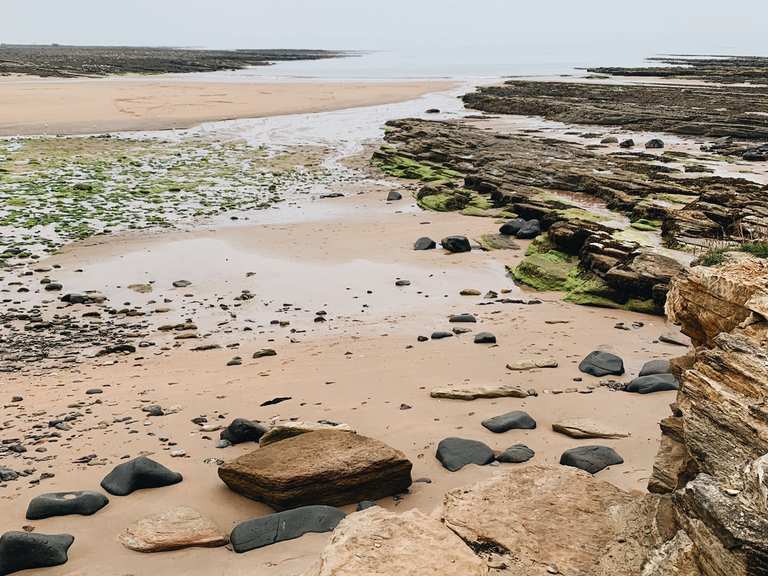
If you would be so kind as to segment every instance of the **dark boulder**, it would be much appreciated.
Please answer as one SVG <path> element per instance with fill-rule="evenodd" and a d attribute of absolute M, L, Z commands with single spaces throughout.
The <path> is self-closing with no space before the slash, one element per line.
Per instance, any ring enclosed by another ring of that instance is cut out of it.
<path fill-rule="evenodd" d="M 535 452 L 524 444 L 518 444 L 509 448 L 497 457 L 497 461 L 503 463 L 523 463 L 528 461 L 535 456 Z"/>
<path fill-rule="evenodd" d="M 28 506 L 26 516 L 27 520 L 38 520 L 53 517 L 71 515 L 79 515 L 90 516 L 105 507 L 109 502 L 108 498 L 101 493 L 90 491 L 77 491 L 75 492 L 64 492 L 43 494 L 32 499 Z"/>
<path fill-rule="evenodd" d="M 520 228 L 516 235 L 517 239 L 531 239 L 535 238 L 541 234 L 541 225 L 539 219 L 533 219 L 526 222 L 524 226 Z"/>
<path fill-rule="evenodd" d="M 398 201 L 402 199 L 402 195 L 398 192 L 396 191 L 390 191 L 387 197 L 387 201 Z"/>
<path fill-rule="evenodd" d="M 485 420 L 481 423 L 485 428 L 495 433 L 502 433 L 514 429 L 536 429 L 536 421 L 527 413 L 523 411 L 513 411 L 508 413 Z"/>
<path fill-rule="evenodd" d="M 640 371 L 639 375 L 640 377 L 645 376 L 661 374 L 671 374 L 671 362 L 667 359 L 658 359 L 656 360 L 652 360 L 645 363 Z"/>
<path fill-rule="evenodd" d="M 436 242 L 430 238 L 426 237 L 420 237 L 414 244 L 414 249 L 419 251 L 435 249 L 436 247 Z"/>
<path fill-rule="evenodd" d="M 645 144 L 646 149 L 660 149 L 664 148 L 664 143 L 661 139 L 655 138 L 650 140 Z"/>
<path fill-rule="evenodd" d="M 456 236 L 449 236 L 441 240 L 442 247 L 448 251 L 454 253 L 462 253 L 471 251 L 471 246 L 469 240 L 464 236 L 454 235 Z"/>
<path fill-rule="evenodd" d="M 146 457 L 139 457 L 135 459 L 116 466 L 102 481 L 101 485 L 108 493 L 119 496 L 125 496 L 137 490 L 169 486 L 181 482 L 183 478 L 181 474 L 172 471 L 161 464 Z"/>
<path fill-rule="evenodd" d="M 220 439 L 229 441 L 232 445 L 248 442 L 258 442 L 262 435 L 268 431 L 267 427 L 259 423 L 245 419 L 237 418 L 220 433 Z"/>
<path fill-rule="evenodd" d="M 476 334 L 474 338 L 474 344 L 496 344 L 497 340 L 495 335 L 489 332 L 481 332 Z"/>
<path fill-rule="evenodd" d="M 462 314 L 454 315 L 449 318 L 449 322 L 454 323 L 476 323 L 477 321 L 475 316 L 467 313 Z"/>
<path fill-rule="evenodd" d="M 626 386 L 625 391 L 634 393 L 645 394 L 666 391 L 673 391 L 679 389 L 679 385 L 677 380 L 673 374 L 651 374 L 653 375 L 642 376 L 633 380 Z"/>
<path fill-rule="evenodd" d="M 624 367 L 623 360 L 619 357 L 611 353 L 600 351 L 592 351 L 579 365 L 579 370 L 584 373 L 599 377 L 610 375 L 614 375 L 618 376 L 624 374 Z"/>
<path fill-rule="evenodd" d="M 436 453 L 436 457 L 447 470 L 454 472 L 459 470 L 469 464 L 486 465 L 494 461 L 495 457 L 493 452 L 488 446 L 481 442 L 473 440 L 452 437 L 442 440 L 438 445 Z"/>
<path fill-rule="evenodd" d="M 5 575 L 20 571 L 58 566 L 66 563 L 68 559 L 68 551 L 74 541 L 74 537 L 68 534 L 50 535 L 34 533 L 12 531 L 4 534 L 0 538 L 0 575 Z"/>
<path fill-rule="evenodd" d="M 620 464 L 624 462 L 620 455 L 611 448 L 604 446 L 592 445 L 590 446 L 582 446 L 565 451 L 562 455 L 560 460 L 560 464 L 581 469 L 591 474 L 594 474 L 609 466 Z"/>
<path fill-rule="evenodd" d="M 520 229 L 526 225 L 527 221 L 521 218 L 516 218 L 506 222 L 500 227 L 499 232 L 500 234 L 510 236 L 516 236 Z"/>
<path fill-rule="evenodd" d="M 238 553 L 242 553 L 280 542 L 298 538 L 308 533 L 323 533 L 333 531 L 346 514 L 337 508 L 326 506 L 317 505 L 302 507 L 284 511 L 253 519 L 237 525 L 232 531 L 230 537 L 230 542 L 234 551 Z"/>
<path fill-rule="evenodd" d="M 441 331 L 436 331 L 431 334 L 431 339 L 436 340 L 438 340 L 451 337 L 453 336 L 453 332 Z"/>
<path fill-rule="evenodd" d="M 635 146 L 635 143 L 633 139 L 627 139 L 621 142 L 620 142 L 619 146 L 623 148 L 631 148 Z"/>

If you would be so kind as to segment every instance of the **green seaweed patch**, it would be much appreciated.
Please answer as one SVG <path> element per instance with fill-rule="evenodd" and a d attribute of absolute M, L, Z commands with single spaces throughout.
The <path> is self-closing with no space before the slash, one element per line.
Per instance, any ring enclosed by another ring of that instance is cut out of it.
<path fill-rule="evenodd" d="M 437 163 L 426 161 L 421 162 L 399 155 L 390 152 L 383 157 L 377 159 L 372 163 L 389 176 L 405 179 L 413 179 L 428 182 L 433 182 L 441 180 L 453 180 L 463 178 L 463 174 L 445 167 Z"/>
<path fill-rule="evenodd" d="M 569 279 L 578 266 L 577 258 L 555 250 L 549 250 L 545 252 L 537 252 L 530 253 L 530 248 L 523 261 L 510 271 L 515 280 L 540 291 L 568 291 L 568 283 Z"/>
<path fill-rule="evenodd" d="M 657 231 L 661 228 L 662 224 L 661 220 L 638 219 L 630 224 L 632 228 L 641 231 Z"/>
<path fill-rule="evenodd" d="M 497 250 L 519 250 L 520 246 L 512 237 L 499 234 L 485 234 L 480 237 L 479 243 L 483 249 L 488 251 Z"/>

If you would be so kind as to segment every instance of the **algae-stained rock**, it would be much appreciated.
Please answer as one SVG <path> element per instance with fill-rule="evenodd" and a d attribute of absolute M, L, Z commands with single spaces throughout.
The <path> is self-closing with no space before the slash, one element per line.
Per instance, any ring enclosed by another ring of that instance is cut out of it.
<path fill-rule="evenodd" d="M 63 492 L 42 494 L 32 499 L 29 504 L 26 515 L 27 520 L 36 520 L 59 516 L 72 515 L 92 515 L 107 505 L 109 501 L 107 497 L 100 493 L 89 491 L 80 491 L 76 492 Z"/>
<path fill-rule="evenodd" d="M 610 425 L 587 418 L 568 418 L 552 424 L 552 428 L 554 431 L 576 439 L 586 439 L 593 438 L 612 439 L 625 438 L 630 436 L 630 434 Z"/>
<path fill-rule="evenodd" d="M 485 576 L 489 573 L 486 562 L 480 558 L 453 532 L 436 519 L 417 510 L 412 510 L 402 514 L 396 514 L 379 507 L 373 507 L 346 517 L 335 530 L 328 545 L 322 553 L 319 562 L 302 576 L 353 576 L 372 575 L 423 576 L 430 575 Z"/>
<path fill-rule="evenodd" d="M 653 541 L 654 527 L 655 497 L 630 494 L 576 469 L 529 465 L 468 487 L 450 491 L 445 495 L 442 515 L 444 523 L 473 547 L 502 551 L 509 574 L 546 574 L 546 567 L 556 567 L 562 575 L 589 575 L 638 576 L 646 559 L 648 543 Z"/>
<path fill-rule="evenodd" d="M 113 495 L 124 496 L 130 494 L 136 490 L 169 486 L 181 482 L 183 478 L 181 474 L 172 471 L 161 464 L 146 457 L 140 457 L 118 465 L 102 480 L 101 485 L 106 491 Z"/>
<path fill-rule="evenodd" d="M 118 539 L 123 546 L 135 551 L 148 553 L 175 550 L 192 547 L 216 547 L 225 545 L 228 541 L 226 537 L 213 522 L 206 518 L 195 509 L 185 506 L 181 506 L 160 514 L 148 516 L 139 520 L 119 534 Z"/>
<path fill-rule="evenodd" d="M 412 464 L 403 453 L 377 440 L 360 435 L 338 430 L 320 430 L 299 435 L 258 449 L 219 467 L 219 476 L 231 489 L 250 498 L 264 502 L 278 510 L 309 505 L 341 506 L 365 500 L 375 500 L 405 491 L 410 485 Z"/>
<path fill-rule="evenodd" d="M 560 252 L 551 250 L 546 252 L 536 252 L 528 254 L 520 264 L 511 271 L 513 276 L 517 281 L 525 284 L 537 290 L 548 291 L 563 291 L 567 289 L 568 280 L 577 269 L 577 263 L 576 259 Z"/>
<path fill-rule="evenodd" d="M 230 541 L 235 552 L 242 553 L 280 542 L 298 538 L 308 533 L 318 533 L 331 532 L 346 515 L 343 511 L 333 507 L 325 506 L 305 506 L 268 515 L 243 522 L 235 527 L 230 536 Z"/>
<path fill-rule="evenodd" d="M 527 398 L 530 394 L 526 391 L 516 386 L 508 385 L 489 385 L 487 386 L 444 387 L 433 389 L 430 393 L 431 398 L 464 400 L 469 401 L 482 398 L 490 399 L 495 398 L 512 397 L 517 398 Z"/>
<path fill-rule="evenodd" d="M 52 567 L 64 564 L 68 561 L 68 551 L 74 541 L 74 537 L 67 534 L 50 535 L 37 533 L 10 531 L 0 536 L 0 575 L 4 576 L 18 571 Z"/>

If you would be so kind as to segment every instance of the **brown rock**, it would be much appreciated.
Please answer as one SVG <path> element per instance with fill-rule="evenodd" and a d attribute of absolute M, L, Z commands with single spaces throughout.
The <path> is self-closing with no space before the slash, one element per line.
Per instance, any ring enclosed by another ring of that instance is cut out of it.
<path fill-rule="evenodd" d="M 215 525 L 193 508 L 182 506 L 161 514 L 154 515 L 143 518 L 127 528 L 118 536 L 119 542 L 127 548 L 140 552 L 158 552 L 181 549 L 191 547 L 216 547 L 227 544 L 227 539 Z"/>
<path fill-rule="evenodd" d="M 435 398 L 466 400 L 468 401 L 480 398 L 500 398 L 505 397 L 526 398 L 531 395 L 526 391 L 518 387 L 509 385 L 500 385 L 496 386 L 473 386 L 452 388 L 446 387 L 434 389 L 430 392 L 430 397 Z"/>
<path fill-rule="evenodd" d="M 608 425 L 586 418 L 571 418 L 553 424 L 552 429 L 556 432 L 564 434 L 570 437 L 579 439 L 596 438 L 610 439 L 625 438 L 630 436 L 630 434 L 616 429 Z"/>
<path fill-rule="evenodd" d="M 321 422 L 286 421 L 273 424 L 267 432 L 260 437 L 259 441 L 259 445 L 263 447 L 285 439 L 309 432 L 320 430 L 339 430 L 353 433 L 355 432 L 349 425 L 341 423 L 335 424 Z"/>
<path fill-rule="evenodd" d="M 317 565 L 305 572 L 303 576 L 352 576 L 375 575 L 420 576 L 432 575 L 483 576 L 488 574 L 486 563 L 475 555 L 471 549 L 455 534 L 436 519 L 414 509 L 403 514 L 396 514 L 379 507 L 375 507 L 348 516 L 339 525 L 334 532 Z"/>
<path fill-rule="evenodd" d="M 540 358 L 524 359 L 511 362 L 506 365 L 506 368 L 513 371 L 522 371 L 540 368 L 556 368 L 558 365 L 558 361 L 554 358 L 547 357 L 545 358 Z"/>
<path fill-rule="evenodd" d="M 365 500 L 375 500 L 402 492 L 410 486 L 412 464 L 403 453 L 371 438 L 339 430 L 322 430 L 305 433 L 258 449 L 220 467 L 219 476 L 233 490 L 250 498 L 264 502 L 278 510 L 308 505 L 340 506 Z"/>

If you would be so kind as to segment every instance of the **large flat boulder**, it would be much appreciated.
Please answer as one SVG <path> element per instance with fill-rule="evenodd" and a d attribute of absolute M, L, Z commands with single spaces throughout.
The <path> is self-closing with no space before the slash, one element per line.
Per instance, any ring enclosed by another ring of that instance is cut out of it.
<path fill-rule="evenodd" d="M 258 449 L 219 467 L 219 476 L 231 489 L 252 499 L 262 501 L 278 510 L 311 505 L 341 506 L 365 500 L 375 500 L 405 491 L 410 486 L 412 463 L 400 452 L 375 439 L 339 430 L 319 430 L 292 437 Z"/>
<path fill-rule="evenodd" d="M 318 563 L 302 576 L 349 576 L 378 575 L 417 576 L 436 575 L 484 576 L 488 574 L 486 562 L 477 557 L 469 547 L 453 532 L 444 526 L 440 521 L 417 510 L 412 510 L 402 514 L 396 514 L 379 507 L 375 507 L 347 516 L 336 528 Z"/>
<path fill-rule="evenodd" d="M 444 523 L 471 546 L 504 554 L 508 574 L 546 574 L 546 568 L 556 568 L 560 574 L 586 576 L 590 575 L 633 576 L 640 574 L 647 557 L 648 547 L 656 538 L 655 514 L 658 501 L 654 497 L 631 494 L 576 469 L 528 465 L 470 487 L 451 491 L 445 495 L 442 515 Z"/>

